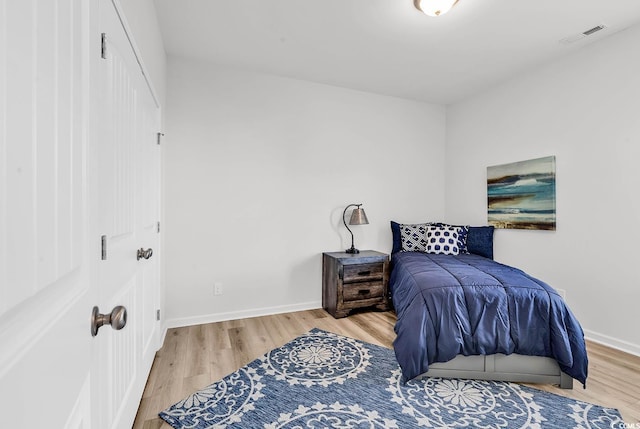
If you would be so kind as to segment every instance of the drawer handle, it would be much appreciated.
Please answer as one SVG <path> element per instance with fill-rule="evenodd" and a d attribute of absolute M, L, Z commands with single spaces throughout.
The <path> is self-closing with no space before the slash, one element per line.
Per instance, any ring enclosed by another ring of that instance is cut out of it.
<path fill-rule="evenodd" d="M 366 295 L 370 293 L 370 290 L 362 290 L 362 289 L 358 291 L 358 294 L 361 295 Z"/>
<path fill-rule="evenodd" d="M 358 275 L 362 276 L 366 276 L 371 274 L 371 271 L 369 270 L 367 271 L 362 271 L 358 272 Z"/>

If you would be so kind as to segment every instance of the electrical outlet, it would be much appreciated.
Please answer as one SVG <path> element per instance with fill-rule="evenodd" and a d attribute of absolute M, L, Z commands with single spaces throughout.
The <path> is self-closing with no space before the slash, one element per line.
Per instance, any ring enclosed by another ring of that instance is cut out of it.
<path fill-rule="evenodd" d="M 223 294 L 223 286 L 221 282 L 215 282 L 214 285 L 213 292 L 214 290 L 214 295 L 218 296 Z"/>

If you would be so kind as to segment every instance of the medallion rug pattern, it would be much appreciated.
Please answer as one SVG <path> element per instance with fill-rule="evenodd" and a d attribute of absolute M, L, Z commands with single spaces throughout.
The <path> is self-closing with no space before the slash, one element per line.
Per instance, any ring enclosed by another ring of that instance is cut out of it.
<path fill-rule="evenodd" d="M 160 413 L 160 417 L 175 428 L 212 429 L 235 428 L 275 429 L 280 428 L 356 428 L 361 429 L 394 428 L 615 428 L 623 424 L 618 410 L 573 400 L 513 383 L 432 378 L 417 379 L 404 383 L 392 350 L 321 330 L 315 329 L 278 348 L 273 350 L 219 381 L 193 394 Z"/>

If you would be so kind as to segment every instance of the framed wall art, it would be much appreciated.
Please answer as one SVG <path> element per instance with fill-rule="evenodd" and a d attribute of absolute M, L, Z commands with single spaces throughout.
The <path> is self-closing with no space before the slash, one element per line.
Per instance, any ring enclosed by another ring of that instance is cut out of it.
<path fill-rule="evenodd" d="M 556 168 L 555 155 L 547 157 L 487 167 L 488 223 L 498 228 L 519 229 L 550 230 L 556 230 Z"/>

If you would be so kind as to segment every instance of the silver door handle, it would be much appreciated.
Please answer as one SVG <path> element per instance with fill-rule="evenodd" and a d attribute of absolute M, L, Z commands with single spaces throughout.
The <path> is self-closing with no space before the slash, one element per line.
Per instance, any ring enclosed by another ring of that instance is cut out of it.
<path fill-rule="evenodd" d="M 152 256 L 153 252 L 154 251 L 150 248 L 145 250 L 144 248 L 141 248 L 137 250 L 137 260 L 140 260 L 141 258 L 148 259 Z"/>
<path fill-rule="evenodd" d="M 105 314 L 100 314 L 98 306 L 94 306 L 92 311 L 91 322 L 91 334 L 94 338 L 96 336 L 100 327 L 104 325 L 110 325 L 115 330 L 120 330 L 126 325 L 127 319 L 127 309 L 123 306 L 118 306 L 114 307 L 111 313 Z"/>

